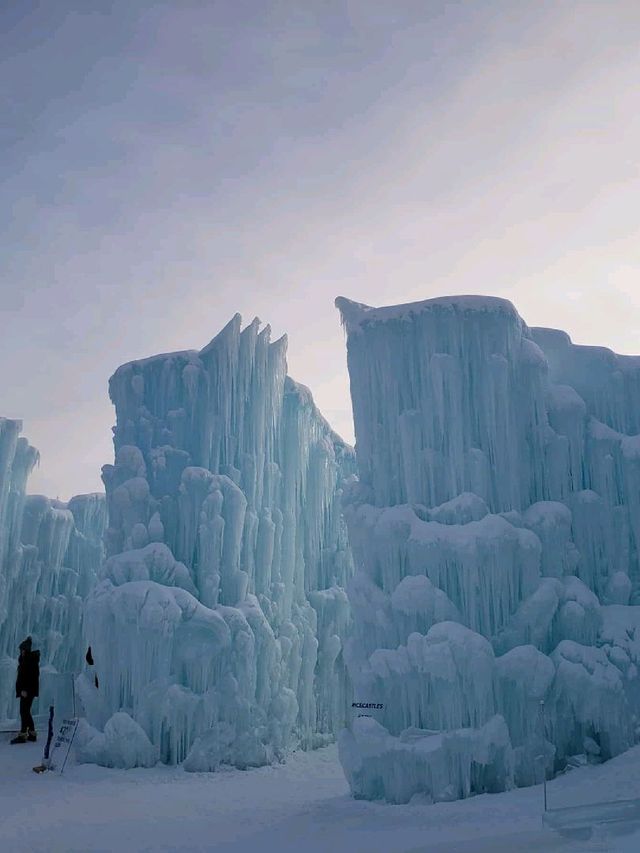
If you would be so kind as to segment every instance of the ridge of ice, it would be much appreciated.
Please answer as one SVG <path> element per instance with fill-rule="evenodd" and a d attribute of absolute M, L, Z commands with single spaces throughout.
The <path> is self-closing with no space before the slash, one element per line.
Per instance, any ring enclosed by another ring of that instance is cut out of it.
<path fill-rule="evenodd" d="M 490 312 L 511 313 L 513 317 L 518 317 L 515 307 L 509 300 L 492 296 L 462 295 L 432 298 L 415 302 L 377 308 L 353 301 L 345 297 L 337 297 L 334 302 L 341 315 L 342 321 L 350 335 L 354 333 L 364 324 L 381 323 L 396 320 L 410 320 L 420 313 L 432 311 L 465 312 Z"/>

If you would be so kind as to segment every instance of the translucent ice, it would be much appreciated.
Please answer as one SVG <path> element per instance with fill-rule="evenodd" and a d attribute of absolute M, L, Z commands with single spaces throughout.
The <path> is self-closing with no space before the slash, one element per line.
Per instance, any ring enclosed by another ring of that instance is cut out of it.
<path fill-rule="evenodd" d="M 316 409 L 309 391 L 286 376 L 285 338 L 271 344 L 269 326 L 260 331 L 257 319 L 242 331 L 238 315 L 204 349 L 157 356 L 121 366 L 110 380 L 110 394 L 116 409 L 115 464 L 103 467 L 108 506 L 107 559 L 85 605 L 85 635 L 94 652 L 103 704 L 86 690 L 89 721 L 99 730 L 107 718 L 124 713 L 141 728 L 163 762 L 183 762 L 188 770 L 213 770 L 224 762 L 247 768 L 276 760 L 293 746 L 312 746 L 328 740 L 344 723 L 350 698 L 342 645 L 351 616 L 344 588 L 353 571 L 340 502 L 343 481 L 354 473 L 353 451 L 338 438 Z M 107 728 L 95 754 L 104 763 L 138 763 L 139 750 L 112 754 Z"/>
<path fill-rule="evenodd" d="M 103 557 L 102 538 L 106 517 L 104 496 L 96 494 L 75 496 L 66 504 L 37 495 L 26 496 L 27 479 L 38 459 L 38 452 L 20 434 L 21 422 L 0 419 L 0 719 L 15 718 L 17 709 L 13 690 L 18 644 L 30 633 L 41 652 L 41 676 L 40 699 L 34 706 L 35 713 L 53 701 L 60 714 L 72 711 L 72 677 L 80 668 L 84 653 L 82 631 L 82 601 L 97 580 L 97 572 Z"/>
<path fill-rule="evenodd" d="M 357 571 L 348 586 L 354 626 L 344 652 L 358 702 L 380 705 L 375 722 L 356 718 L 342 743 L 343 764 L 355 795 L 405 801 L 419 790 L 436 799 L 484 790 L 486 776 L 472 773 L 469 754 L 449 751 L 450 742 L 473 744 L 491 720 L 501 720 L 504 748 L 488 750 L 494 785 L 531 784 L 578 752 L 598 761 L 616 754 L 633 743 L 635 715 L 640 711 L 638 676 L 640 568 L 640 358 L 622 357 L 602 348 L 574 346 L 563 332 L 528 328 L 510 303 L 497 298 L 453 297 L 376 310 L 341 298 L 337 301 L 347 333 L 359 479 L 345 490 L 344 509 Z M 428 750 L 430 763 L 415 763 Z"/>
<path fill-rule="evenodd" d="M 107 721 L 103 732 L 86 733 L 76 746 L 77 757 L 81 762 L 96 763 L 106 766 L 126 769 L 135 766 L 150 767 L 158 762 L 157 752 L 140 726 L 126 713 L 118 712 Z"/>
<path fill-rule="evenodd" d="M 406 803 L 417 795 L 426 796 L 430 802 L 449 801 L 468 796 L 473 792 L 496 792 L 510 788 L 513 784 L 512 751 L 506 724 L 500 716 L 495 716 L 479 729 L 464 729 L 440 732 L 408 728 L 397 738 L 390 736 L 386 729 L 373 719 L 361 717 L 340 735 L 338 752 L 354 797 L 361 799 L 384 799 L 394 803 Z"/>

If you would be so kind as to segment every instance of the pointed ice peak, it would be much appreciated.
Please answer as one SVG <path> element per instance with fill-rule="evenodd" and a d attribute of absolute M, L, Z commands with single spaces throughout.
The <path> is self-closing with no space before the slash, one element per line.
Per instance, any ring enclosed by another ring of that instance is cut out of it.
<path fill-rule="evenodd" d="M 270 343 L 270 349 L 275 355 L 281 351 L 285 354 L 287 350 L 288 344 L 288 337 L 286 333 L 281 336 L 281 337 Z"/>
<path fill-rule="evenodd" d="M 255 340 L 258 337 L 261 320 L 257 317 L 255 317 L 250 324 L 242 330 L 241 335 L 242 338 L 250 338 Z"/>
<path fill-rule="evenodd" d="M 338 296 L 335 300 L 335 305 L 341 315 L 341 321 L 348 333 L 354 331 L 369 312 L 377 310 L 363 303 L 359 303 L 342 296 Z"/>
<path fill-rule="evenodd" d="M 220 332 L 216 334 L 208 344 L 200 350 L 200 357 L 208 353 L 222 342 L 237 338 L 240 334 L 242 319 L 240 314 L 236 313 Z"/>
<path fill-rule="evenodd" d="M 416 315 L 434 310 L 448 310 L 458 313 L 478 312 L 504 314 L 521 321 L 516 309 L 510 301 L 499 297 L 475 295 L 459 295 L 438 297 L 416 302 L 376 308 L 341 297 L 336 297 L 335 304 L 341 314 L 342 322 L 349 334 L 360 331 L 363 323 L 375 323 L 396 320 L 410 319 Z"/>
<path fill-rule="evenodd" d="M 270 324 L 266 324 L 259 334 L 259 338 L 263 340 L 268 344 L 270 343 L 271 329 Z"/>

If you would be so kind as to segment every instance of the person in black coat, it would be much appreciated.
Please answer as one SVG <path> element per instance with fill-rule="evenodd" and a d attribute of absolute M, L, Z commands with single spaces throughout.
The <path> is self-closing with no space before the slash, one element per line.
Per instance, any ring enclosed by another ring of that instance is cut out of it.
<path fill-rule="evenodd" d="M 16 683 L 16 698 L 20 699 L 21 732 L 11 742 L 12 744 L 23 743 L 37 740 L 34 723 L 31 713 L 31 708 L 33 701 L 39 694 L 39 670 L 40 652 L 32 649 L 32 639 L 29 635 L 19 646 L 20 653 L 18 663 Z"/>

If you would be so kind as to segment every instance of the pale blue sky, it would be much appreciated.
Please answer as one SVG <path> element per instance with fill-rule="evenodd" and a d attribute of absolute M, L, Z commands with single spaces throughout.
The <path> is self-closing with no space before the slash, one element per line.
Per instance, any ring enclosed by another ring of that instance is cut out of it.
<path fill-rule="evenodd" d="M 202 347 L 238 310 L 247 323 L 257 314 L 277 335 L 289 333 L 289 373 L 310 387 L 323 412 L 345 439 L 353 439 L 344 340 L 333 301 L 337 294 L 379 306 L 451 293 L 486 293 L 509 297 L 529 324 L 564 327 L 577 340 L 640 353 L 640 3 L 525 0 L 452 3 L 404 0 L 228 0 L 153 2 L 90 0 L 7 0 L 0 6 L 0 174 L 0 415 L 23 418 L 24 432 L 43 454 L 29 489 L 63 497 L 100 488 L 99 467 L 112 459 L 107 379 L 120 363 L 164 350 Z"/>

